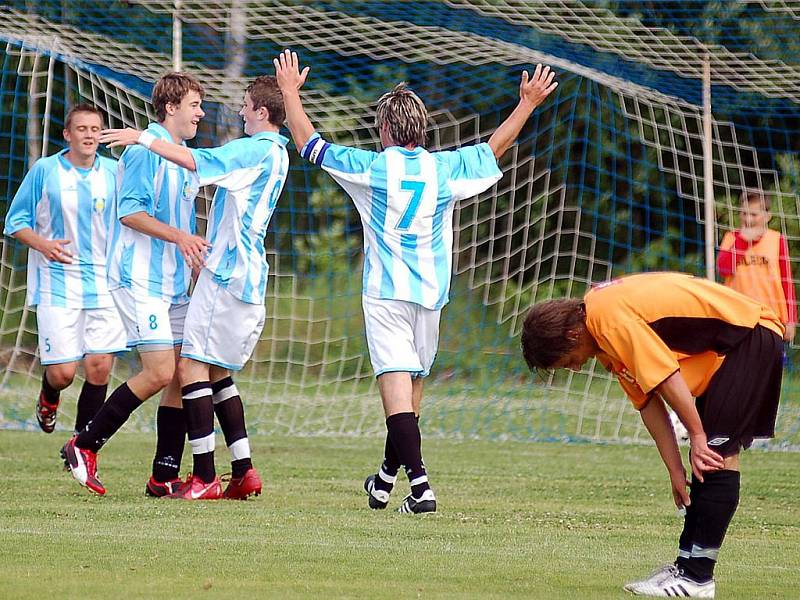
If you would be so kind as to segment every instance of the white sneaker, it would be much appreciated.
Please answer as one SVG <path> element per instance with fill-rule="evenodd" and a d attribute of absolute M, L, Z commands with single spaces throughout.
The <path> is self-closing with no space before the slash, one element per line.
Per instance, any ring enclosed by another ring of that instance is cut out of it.
<path fill-rule="evenodd" d="M 647 579 L 626 584 L 623 589 L 635 595 L 655 597 L 684 597 L 713 599 L 715 595 L 715 583 L 713 579 L 704 583 L 697 583 L 686 577 L 680 569 L 674 565 L 666 565 L 654 571 Z"/>

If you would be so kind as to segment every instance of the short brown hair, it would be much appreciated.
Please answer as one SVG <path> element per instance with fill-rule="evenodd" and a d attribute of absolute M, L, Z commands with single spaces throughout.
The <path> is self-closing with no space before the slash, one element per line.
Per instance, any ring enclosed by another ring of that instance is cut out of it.
<path fill-rule="evenodd" d="M 413 145 L 420 146 L 424 145 L 426 140 L 427 110 L 421 99 L 411 90 L 407 86 L 406 82 L 402 82 L 379 98 L 376 110 L 375 127 L 379 130 L 385 125 L 393 142 L 401 146 Z"/>
<path fill-rule="evenodd" d="M 269 122 L 273 125 L 280 127 L 285 120 L 285 108 L 282 93 L 274 76 L 259 76 L 249 84 L 245 91 L 249 94 L 253 105 L 253 109 L 266 108 L 269 114 Z"/>
<path fill-rule="evenodd" d="M 751 189 L 746 189 L 741 193 L 740 200 L 742 205 L 754 203 L 759 203 L 766 212 L 770 211 L 771 203 L 770 199 L 764 193 L 759 190 Z"/>
<path fill-rule="evenodd" d="M 541 302 L 533 306 L 525 317 L 521 338 L 522 353 L 529 369 L 550 369 L 556 361 L 574 349 L 578 343 L 578 339 L 570 340 L 567 334 L 585 323 L 585 306 L 581 299 L 554 299 Z"/>
<path fill-rule="evenodd" d="M 79 104 L 72 106 L 68 111 L 65 118 L 64 128 L 68 130 L 76 113 L 92 113 L 98 115 L 102 124 L 104 121 L 104 115 L 98 108 L 93 105 L 86 103 L 79 103 Z"/>
<path fill-rule="evenodd" d="M 200 83 L 191 75 L 185 73 L 171 72 L 161 77 L 156 83 L 153 89 L 152 96 L 152 104 L 156 112 L 157 120 L 160 122 L 165 120 L 166 116 L 166 106 L 169 102 L 175 105 L 179 105 L 185 96 L 192 91 L 197 92 L 202 99 L 204 96 L 204 90 Z"/>

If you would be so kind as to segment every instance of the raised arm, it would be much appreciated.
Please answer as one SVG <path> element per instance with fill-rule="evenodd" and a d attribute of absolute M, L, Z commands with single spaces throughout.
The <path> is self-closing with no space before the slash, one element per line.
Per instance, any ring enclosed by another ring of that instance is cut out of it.
<path fill-rule="evenodd" d="M 110 148 L 139 144 L 165 159 L 191 171 L 196 171 L 196 164 L 190 149 L 182 145 L 173 143 L 156 137 L 152 133 L 131 128 L 123 129 L 103 129 L 99 138 L 100 143 L 106 144 Z"/>
<path fill-rule="evenodd" d="M 523 71 L 520 84 L 520 99 L 518 104 L 511 114 L 497 129 L 487 141 L 496 158 L 500 158 L 515 141 L 524 125 L 536 107 L 540 105 L 559 84 L 553 81 L 555 74 L 549 67 L 538 64 L 534 72 L 533 77 L 529 79 L 528 71 Z"/>
<path fill-rule="evenodd" d="M 273 60 L 276 72 L 276 78 L 284 99 L 287 125 L 290 131 L 298 152 L 300 152 L 314 132 L 314 128 L 303 107 L 299 91 L 305 82 L 311 67 L 306 67 L 300 72 L 298 58 L 296 52 L 291 52 L 287 49 Z"/>

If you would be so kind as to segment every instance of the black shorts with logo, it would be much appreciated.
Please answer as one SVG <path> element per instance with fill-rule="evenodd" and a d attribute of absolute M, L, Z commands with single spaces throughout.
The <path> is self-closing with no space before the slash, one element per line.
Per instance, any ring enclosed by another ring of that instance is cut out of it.
<path fill-rule="evenodd" d="M 758 325 L 731 351 L 726 354 L 722 364 L 711 380 L 704 394 L 696 398 L 696 404 L 708 441 L 709 447 L 724 456 L 734 455 L 742 448 L 749 448 L 754 438 L 773 438 L 781 387 L 783 364 L 783 341 L 775 332 Z"/>

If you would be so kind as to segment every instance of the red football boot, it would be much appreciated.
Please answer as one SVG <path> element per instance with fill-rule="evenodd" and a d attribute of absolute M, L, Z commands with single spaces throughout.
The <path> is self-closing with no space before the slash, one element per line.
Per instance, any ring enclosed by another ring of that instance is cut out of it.
<path fill-rule="evenodd" d="M 38 423 L 42 431 L 46 433 L 53 433 L 56 424 L 58 403 L 52 404 L 47 401 L 44 396 L 44 392 L 41 390 L 35 407 L 35 415 Z"/>
<path fill-rule="evenodd" d="M 231 478 L 223 494 L 223 498 L 228 499 L 235 499 L 244 500 L 253 495 L 257 496 L 261 494 L 262 488 L 262 482 L 260 477 L 256 470 L 251 466 L 241 478 Z"/>
<path fill-rule="evenodd" d="M 72 437 L 62 448 L 60 453 L 66 467 L 71 473 L 74 479 L 91 491 L 100 495 L 104 495 L 106 491 L 103 485 L 97 477 L 97 455 L 92 451 L 75 446 L 75 441 L 76 437 Z"/>
<path fill-rule="evenodd" d="M 214 500 L 222 498 L 222 489 L 219 477 L 215 477 L 213 481 L 209 483 L 204 482 L 200 478 L 190 475 L 186 482 L 174 492 L 163 497 L 172 499 L 195 500 Z"/>

